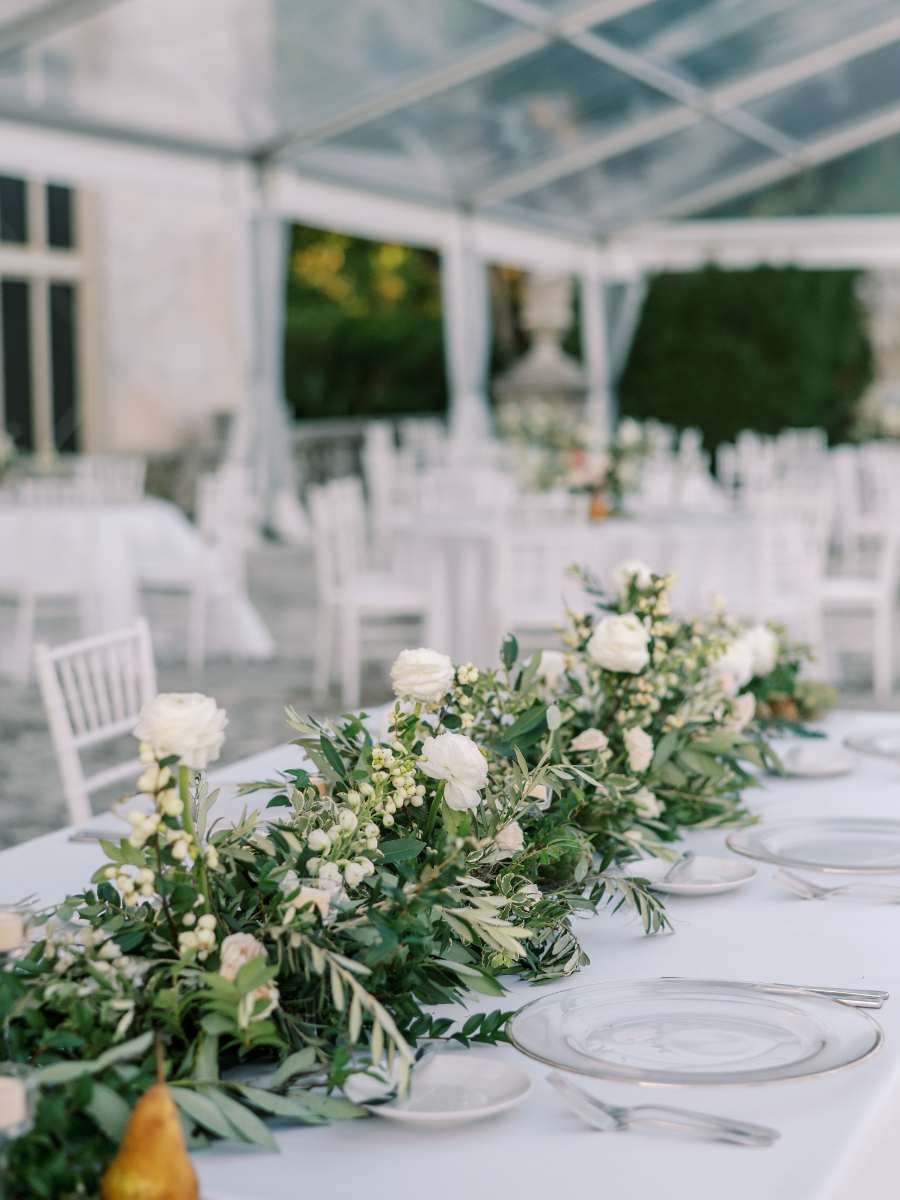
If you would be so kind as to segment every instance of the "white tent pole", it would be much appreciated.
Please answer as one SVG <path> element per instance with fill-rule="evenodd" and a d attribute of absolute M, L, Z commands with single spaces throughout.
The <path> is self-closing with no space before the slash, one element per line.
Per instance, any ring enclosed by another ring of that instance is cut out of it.
<path fill-rule="evenodd" d="M 442 248 L 441 279 L 445 350 L 449 398 L 449 422 L 452 435 L 459 440 L 477 441 L 489 437 L 491 425 L 487 391 L 490 348 L 490 306 L 486 261 L 479 256 L 468 218 L 455 214 L 449 218 Z"/>
<path fill-rule="evenodd" d="M 581 322 L 582 354 L 588 382 L 586 409 L 588 424 L 606 434 L 612 433 L 614 421 L 613 404 L 610 383 L 610 363 L 605 288 L 605 282 L 600 269 L 599 256 L 595 250 L 587 255 L 580 278 L 581 294 Z"/>
<path fill-rule="evenodd" d="M 248 331 L 248 343 L 245 405 L 235 419 L 227 456 L 230 462 L 247 468 L 260 504 L 261 524 L 300 541 L 307 536 L 306 520 L 298 501 L 296 473 L 293 457 L 292 423 L 285 403 L 282 374 L 285 315 L 285 270 L 287 261 L 289 226 L 270 206 L 266 173 L 259 170 L 253 182 L 251 203 L 246 210 L 247 229 L 245 258 L 240 275 L 246 291 L 245 318 Z"/>

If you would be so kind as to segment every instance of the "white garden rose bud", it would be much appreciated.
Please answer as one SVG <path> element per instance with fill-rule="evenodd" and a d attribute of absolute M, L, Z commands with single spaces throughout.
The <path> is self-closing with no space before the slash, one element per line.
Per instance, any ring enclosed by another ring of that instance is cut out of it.
<path fill-rule="evenodd" d="M 482 801 L 481 791 L 487 783 L 487 762 L 474 741 L 462 734 L 445 733 L 424 740 L 421 767 L 425 774 L 432 778 L 445 781 L 444 799 L 449 808 L 459 811 L 475 809 Z"/>
<path fill-rule="evenodd" d="M 310 832 L 307 839 L 307 843 L 310 849 L 316 852 L 325 852 L 330 849 L 331 841 L 329 835 L 323 830 L 319 829 L 315 829 Z"/>
<path fill-rule="evenodd" d="M 601 730 L 591 727 L 584 730 L 573 739 L 569 749 L 575 752 L 602 752 L 608 748 L 608 738 Z"/>
<path fill-rule="evenodd" d="M 727 695 L 735 695 L 753 678 L 753 654 L 751 646 L 747 638 L 743 636 L 732 642 L 723 655 L 712 664 L 711 675 L 714 680 Z"/>
<path fill-rule="evenodd" d="M 616 592 L 621 596 L 625 596 L 632 581 L 636 582 L 639 587 L 643 588 L 652 582 L 652 570 L 648 565 L 639 560 L 625 560 L 614 569 L 612 577 Z"/>
<path fill-rule="evenodd" d="M 361 865 L 351 861 L 344 869 L 344 879 L 347 886 L 352 887 L 358 887 L 365 877 L 365 872 Z"/>
<path fill-rule="evenodd" d="M 137 789 L 140 794 L 154 794 L 166 787 L 172 777 L 169 769 L 160 767 L 155 763 L 145 769 L 137 781 Z"/>
<path fill-rule="evenodd" d="M 506 853 L 518 853 L 524 846 L 524 835 L 520 825 L 517 821 L 511 821 L 498 830 L 494 838 L 496 848 Z"/>
<path fill-rule="evenodd" d="M 224 731 L 228 719 L 225 711 L 217 707 L 213 698 L 197 693 L 161 693 L 144 705 L 134 730 L 134 736 L 150 745 L 157 759 L 175 755 L 185 766 L 195 770 L 202 770 L 219 757 L 225 736 Z"/>
<path fill-rule="evenodd" d="M 642 788 L 632 796 L 636 812 L 641 816 L 648 819 L 653 819 L 660 816 L 664 807 L 661 801 L 648 788 Z"/>
<path fill-rule="evenodd" d="M 756 709 L 756 699 L 751 693 L 744 693 L 735 698 L 731 707 L 731 717 L 725 724 L 726 728 L 740 733 L 753 719 Z"/>
<path fill-rule="evenodd" d="M 750 649 L 752 660 L 752 671 L 754 677 L 764 677 L 771 673 L 775 667 L 778 655 L 778 639 L 775 633 L 767 625 L 759 624 L 748 629 L 743 636 Z"/>
<path fill-rule="evenodd" d="M 637 674 L 647 666 L 649 661 L 648 634 L 641 620 L 633 614 L 606 617 L 597 626 L 587 646 L 588 656 L 601 667 L 610 671 Z"/>
<path fill-rule="evenodd" d="M 642 729 L 636 727 L 625 730 L 624 741 L 630 769 L 636 773 L 640 773 L 646 770 L 652 761 L 654 749 L 652 738 Z"/>
<path fill-rule="evenodd" d="M 391 667 L 391 677 L 395 694 L 398 698 L 433 704 L 440 702 L 453 686 L 455 674 L 452 662 L 448 656 L 426 648 L 402 650 Z"/>
<path fill-rule="evenodd" d="M 565 655 L 559 651 L 550 649 L 541 651 L 537 675 L 550 689 L 554 689 L 566 670 Z"/>
<path fill-rule="evenodd" d="M 254 936 L 244 933 L 234 933 L 224 938 L 219 949 L 220 959 L 219 973 L 225 978 L 234 981 L 242 966 L 256 957 L 265 957 L 266 953 L 264 945 Z"/>

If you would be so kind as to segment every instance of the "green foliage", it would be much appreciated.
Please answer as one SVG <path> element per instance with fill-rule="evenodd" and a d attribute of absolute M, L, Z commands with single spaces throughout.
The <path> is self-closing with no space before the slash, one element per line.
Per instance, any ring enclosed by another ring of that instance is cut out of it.
<path fill-rule="evenodd" d="M 370 417 L 407 413 L 441 412 L 446 408 L 438 255 L 430 251 L 369 241 L 301 226 L 294 227 L 288 274 L 285 343 L 285 386 L 288 403 L 298 418 Z"/>
<path fill-rule="evenodd" d="M 856 271 L 814 271 L 764 266 L 747 271 L 725 271 L 714 267 L 683 274 L 662 274 L 653 279 L 620 388 L 621 412 L 639 418 L 653 417 L 681 428 L 693 426 L 702 428 L 708 449 L 748 428 L 772 435 L 787 427 L 824 426 L 832 442 L 847 439 L 859 400 L 872 376 L 871 351 L 856 290 Z"/>

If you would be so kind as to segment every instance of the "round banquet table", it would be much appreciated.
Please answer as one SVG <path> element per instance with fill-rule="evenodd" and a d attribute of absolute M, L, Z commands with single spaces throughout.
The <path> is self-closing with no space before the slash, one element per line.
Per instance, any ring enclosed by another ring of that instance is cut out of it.
<path fill-rule="evenodd" d="M 604 980 L 679 976 L 886 989 L 893 996 L 875 1016 L 886 1034 L 881 1050 L 859 1065 L 827 1075 L 771 1085 L 661 1089 L 578 1080 L 602 1100 L 629 1105 L 652 1099 L 774 1126 L 783 1137 L 769 1149 L 748 1149 L 641 1134 L 593 1132 L 563 1110 L 545 1079 L 547 1068 L 520 1056 L 508 1045 L 476 1051 L 517 1062 L 530 1072 L 535 1088 L 520 1107 L 487 1121 L 441 1131 L 413 1128 L 374 1118 L 316 1127 L 276 1129 L 278 1156 L 222 1145 L 193 1155 L 206 1200 L 296 1200 L 301 1178 L 304 1191 L 375 1200 L 460 1200 L 464 1197 L 513 1197 L 524 1200 L 603 1195 L 629 1200 L 894 1200 L 900 1166 L 900 958 L 895 951 L 900 913 L 896 905 L 833 901 L 828 904 L 799 900 L 774 880 L 775 868 L 762 864 L 755 880 L 729 895 L 666 899 L 676 933 L 645 938 L 635 916 L 605 912 L 578 922 L 577 932 L 592 962 L 573 979 L 536 987 L 515 981 L 501 1000 L 471 995 L 468 1010 L 511 1009 L 551 989 Z M 900 762 L 859 758 L 853 774 L 834 780 L 776 779 L 746 795 L 751 810 L 765 816 L 859 815 L 900 817 Z M 67 829 L 0 853 L 0 904 L 34 892 L 49 903 L 83 887 L 103 858 L 99 846 L 70 843 Z M 213 772 L 210 781 L 221 786 L 223 815 L 237 817 L 244 803 L 232 785 L 273 777 L 277 771 L 302 765 L 302 753 L 296 745 L 284 745 Z M 900 714 L 837 713 L 823 725 L 832 736 L 900 726 Z M 686 843 L 698 852 L 725 853 L 722 829 L 689 834 Z M 90 825 L 108 829 L 115 821 L 108 815 L 94 818 Z"/>
<path fill-rule="evenodd" d="M 501 541 L 515 565 L 518 546 L 527 547 L 537 534 L 553 545 L 554 577 L 561 579 L 565 565 L 578 564 L 609 586 L 614 569 L 625 560 L 641 560 L 657 573 L 674 573 L 677 578 L 671 593 L 673 610 L 691 615 L 707 610 L 716 595 L 724 597 L 731 612 L 750 615 L 755 567 L 753 544 L 756 518 L 749 514 L 680 512 L 638 517 L 611 517 L 595 523 L 572 516 L 553 520 L 523 518 L 513 514 L 428 514 L 392 522 L 392 547 L 406 576 L 429 577 L 432 595 L 438 598 L 442 648 L 457 661 L 491 662 L 496 654 L 497 623 L 486 619 L 486 610 L 497 590 L 496 572 Z M 575 582 L 569 582 L 551 597 L 550 612 L 561 612 L 561 600 L 575 608 L 585 608 L 583 592 Z"/>
<path fill-rule="evenodd" d="M 207 573 L 210 600 L 208 617 L 207 654 L 233 657 L 270 658 L 274 651 L 273 640 L 249 598 L 223 572 L 196 529 L 179 508 L 165 500 L 148 497 L 135 503 L 86 505 L 70 508 L 0 504 L 0 593 L 15 594 L 30 575 L 40 581 L 52 576 L 58 585 L 69 571 L 86 579 L 91 599 L 85 610 L 89 633 L 101 633 L 123 628 L 133 622 L 141 612 L 141 584 L 163 586 L 201 569 Z"/>

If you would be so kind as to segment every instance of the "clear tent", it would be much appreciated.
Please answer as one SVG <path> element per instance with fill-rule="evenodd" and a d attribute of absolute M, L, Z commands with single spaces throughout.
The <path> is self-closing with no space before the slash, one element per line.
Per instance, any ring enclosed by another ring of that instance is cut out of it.
<path fill-rule="evenodd" d="M 4 128 L 41 129 L 240 167 L 252 182 L 248 215 L 251 279 L 265 302 L 256 305 L 251 393 L 260 412 L 277 407 L 279 315 L 270 293 L 277 290 L 280 222 L 290 216 L 359 233 L 435 245 L 444 256 L 448 362 L 455 413 L 469 432 L 485 420 L 486 362 L 484 263 L 489 259 L 578 272 L 588 315 L 585 351 L 595 412 L 607 405 L 611 365 L 622 330 L 603 331 L 610 312 L 634 314 L 629 295 L 612 300 L 607 284 L 616 273 L 614 247 L 632 231 L 683 218 L 833 212 L 891 213 L 900 197 L 900 0 L 0 0 L 0 122 Z M 257 443 L 278 445 L 270 424 Z"/>

